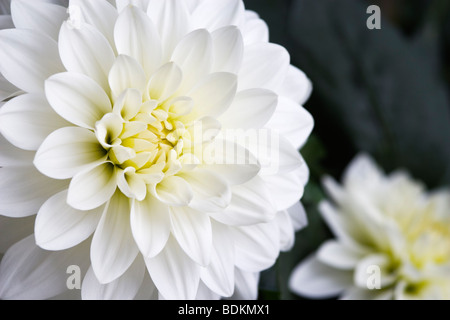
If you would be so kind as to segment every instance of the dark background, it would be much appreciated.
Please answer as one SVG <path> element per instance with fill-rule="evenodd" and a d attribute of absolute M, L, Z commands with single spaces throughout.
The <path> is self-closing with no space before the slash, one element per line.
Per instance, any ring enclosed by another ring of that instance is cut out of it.
<path fill-rule="evenodd" d="M 320 182 L 324 174 L 330 175 L 339 180 L 346 166 L 360 152 L 368 152 L 387 173 L 401 168 L 408 170 L 414 178 L 425 183 L 433 191 L 450 185 L 450 0 L 245 0 L 246 7 L 259 13 L 269 26 L 271 42 L 285 46 L 291 54 L 291 63 L 304 71 L 312 81 L 314 88 L 313 94 L 305 106 L 314 116 L 316 124 L 313 134 L 302 152 L 311 170 L 311 178 L 303 200 L 309 216 L 309 226 L 298 233 L 295 247 L 292 251 L 282 254 L 275 267 L 263 273 L 260 288 L 260 299 L 299 299 L 287 287 L 288 278 L 293 268 L 331 235 L 317 211 L 317 204 L 325 197 Z M 374 4 L 380 6 L 382 18 L 381 30 L 369 30 L 365 24 L 370 15 L 366 13 L 368 6 Z"/>

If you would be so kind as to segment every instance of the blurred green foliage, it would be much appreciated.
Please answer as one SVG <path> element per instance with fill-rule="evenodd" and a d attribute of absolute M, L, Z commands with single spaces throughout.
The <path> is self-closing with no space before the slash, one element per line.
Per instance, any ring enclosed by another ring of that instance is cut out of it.
<path fill-rule="evenodd" d="M 313 135 L 301 152 L 311 169 L 311 178 L 302 201 L 308 213 L 309 226 L 297 234 L 296 244 L 292 251 L 282 254 L 276 265 L 262 274 L 260 299 L 289 299 L 298 298 L 291 294 L 287 286 L 288 277 L 294 267 L 331 235 L 317 211 L 317 204 L 325 197 L 319 181 L 326 173 L 339 180 L 345 168 L 357 153 L 366 152 L 372 155 L 387 172 L 401 168 L 408 170 L 415 178 L 424 182 L 433 189 L 450 185 L 450 0 L 245 0 L 246 7 L 259 13 L 269 26 L 271 41 L 285 46 L 291 54 L 292 63 L 300 68 L 309 76 L 314 86 L 313 95 L 305 106 L 315 118 L 316 125 Z M 365 10 L 372 4 L 380 5 L 382 15 L 382 30 L 369 30 L 366 26 L 368 15 Z"/>

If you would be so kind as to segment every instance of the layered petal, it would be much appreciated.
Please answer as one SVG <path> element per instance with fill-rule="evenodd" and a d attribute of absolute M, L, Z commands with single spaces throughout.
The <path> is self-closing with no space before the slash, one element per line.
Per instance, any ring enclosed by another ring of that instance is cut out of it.
<path fill-rule="evenodd" d="M 101 284 L 107 284 L 117 279 L 126 272 L 134 261 L 138 253 L 138 248 L 134 240 L 130 224 L 130 206 L 129 199 L 117 191 L 108 203 L 101 218 L 92 240 L 91 251 L 91 259 L 92 267 L 96 277 Z"/>
<path fill-rule="evenodd" d="M 58 130 L 48 136 L 39 149 L 34 160 L 34 164 L 39 171 L 48 176 L 55 179 L 66 179 L 74 177 L 77 174 L 106 162 L 107 156 L 105 151 L 100 144 L 92 131 L 83 128 L 75 127 L 67 127 Z"/>
<path fill-rule="evenodd" d="M 33 93 L 42 93 L 44 89 L 44 81 L 50 76 L 56 73 L 64 71 L 64 68 L 59 57 L 57 44 L 53 39 L 32 30 L 20 29 L 8 29 L 0 31 L 0 46 L 2 49 L 0 52 L 0 73 L 10 82 L 17 87 L 26 92 Z"/>
<path fill-rule="evenodd" d="M 17 147 L 26 150 L 37 150 L 48 135 L 54 131 L 69 124 L 56 114 L 50 106 L 44 96 L 39 94 L 24 94 L 13 99 L 5 104 L 0 110 L 0 130 L 5 138 Z"/>
<path fill-rule="evenodd" d="M 46 250 L 58 251 L 74 247 L 88 238 L 95 230 L 99 221 L 104 208 L 102 207 L 89 211 L 82 211 L 74 209 L 67 204 L 67 189 L 50 198 L 44 204 L 40 209 L 36 220 L 35 229 L 36 244 Z"/>

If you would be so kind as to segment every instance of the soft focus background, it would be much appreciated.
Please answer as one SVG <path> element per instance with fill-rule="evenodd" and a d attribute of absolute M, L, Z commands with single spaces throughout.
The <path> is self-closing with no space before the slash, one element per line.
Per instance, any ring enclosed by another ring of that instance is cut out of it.
<path fill-rule="evenodd" d="M 308 212 L 309 226 L 297 234 L 296 244 L 292 251 L 281 255 L 276 265 L 261 276 L 260 299 L 300 299 L 287 288 L 288 278 L 293 268 L 332 235 L 324 224 L 317 210 L 317 204 L 325 197 L 319 181 L 325 173 L 339 180 L 345 168 L 357 153 L 364 151 L 372 155 L 387 172 L 401 168 L 407 169 L 413 177 L 424 182 L 431 190 L 450 185 L 450 0 L 245 0 L 247 8 L 258 12 L 269 25 L 271 42 L 278 43 L 286 47 L 291 55 L 292 63 L 304 71 L 312 81 L 314 86 L 313 95 L 305 106 L 314 116 L 316 124 L 314 133 L 302 152 L 311 170 L 311 178 L 302 201 Z M 371 4 L 380 6 L 382 15 L 382 30 L 369 30 L 365 24 L 370 15 L 365 12 Z"/>

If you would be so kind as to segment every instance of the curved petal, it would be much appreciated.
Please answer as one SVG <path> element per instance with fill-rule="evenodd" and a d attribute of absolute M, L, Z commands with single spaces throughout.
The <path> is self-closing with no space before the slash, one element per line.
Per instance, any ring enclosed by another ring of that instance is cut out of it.
<path fill-rule="evenodd" d="M 66 181 L 56 181 L 40 174 L 35 168 L 31 167 L 6 167 L 0 168 L 0 190 L 3 190 L 0 194 L 0 215 L 17 218 L 29 216 L 37 214 L 38 210 L 48 198 L 68 187 Z"/>
<path fill-rule="evenodd" d="M 235 281 L 235 266 L 234 268 L 235 256 L 234 241 L 229 236 L 229 228 L 219 223 L 212 223 L 212 241 L 213 245 L 211 255 L 211 262 L 206 268 L 202 268 L 200 275 L 202 280 L 208 288 L 223 297 L 228 297 L 233 294 Z"/>
<path fill-rule="evenodd" d="M 51 75 L 64 71 L 64 68 L 61 62 L 58 51 L 57 44 L 53 39 L 32 30 L 17 29 L 0 30 L 0 46 L 3 50 L 0 50 L 0 73 L 11 83 L 26 92 L 33 93 L 42 93 L 44 89 L 44 81 Z"/>
<path fill-rule="evenodd" d="M 308 219 L 304 206 L 299 202 L 297 202 L 297 203 L 288 209 L 287 210 L 292 220 L 293 226 L 295 228 L 295 232 L 300 230 L 308 225 Z"/>
<path fill-rule="evenodd" d="M 207 266 L 210 263 L 212 247 L 212 232 L 210 218 L 206 213 L 193 210 L 187 207 L 170 207 L 172 233 L 180 246 L 189 257 L 197 263 L 203 266 Z"/>
<path fill-rule="evenodd" d="M 163 297 L 170 300 L 191 300 L 195 299 L 198 289 L 200 278 L 200 267 L 184 253 L 174 238 L 170 237 L 166 246 L 162 252 L 156 257 L 145 260 L 147 268 L 154 283 Z"/>
<path fill-rule="evenodd" d="M 160 36 L 164 40 L 162 46 L 163 56 L 163 61 L 168 61 L 175 47 L 185 34 L 191 30 L 190 14 L 184 1 L 174 0 L 151 0 L 148 8 L 147 13 L 155 24 Z"/>
<path fill-rule="evenodd" d="M 294 245 L 295 241 L 295 230 L 293 226 L 292 221 L 288 212 L 286 211 L 282 211 L 277 213 L 276 218 L 276 223 L 278 224 L 280 239 L 280 251 L 286 252 L 292 249 Z"/>
<path fill-rule="evenodd" d="M 142 93 L 144 92 L 146 84 L 146 76 L 144 71 L 139 63 L 133 58 L 129 56 L 123 55 L 119 55 L 116 60 L 109 73 L 109 82 L 114 99 L 120 96 L 125 90 L 133 88 L 134 89 L 138 89 Z"/>
<path fill-rule="evenodd" d="M 249 226 L 233 228 L 233 237 L 236 244 L 236 266 L 244 271 L 257 272 L 267 269 L 273 265 L 278 257 L 279 253 L 279 231 L 274 224 L 268 223 Z"/>
<path fill-rule="evenodd" d="M 229 109 L 219 118 L 224 127 L 228 129 L 241 129 L 245 130 L 250 129 L 260 129 L 266 125 L 273 115 L 277 107 L 278 101 L 278 96 L 271 91 L 263 89 L 249 89 L 237 93 Z"/>
<path fill-rule="evenodd" d="M 104 36 L 109 42 L 112 48 L 115 49 L 114 36 L 114 25 L 118 17 L 118 13 L 116 9 L 112 4 L 105 0 L 98 0 L 94 1 L 90 0 L 71 0 L 70 5 L 74 7 L 79 9 L 83 18 L 85 22 L 91 25 L 96 27 Z"/>
<path fill-rule="evenodd" d="M 289 208 L 299 201 L 302 196 L 303 196 L 304 188 L 309 178 L 309 170 L 305 163 L 292 171 L 282 172 L 269 176 L 264 176 L 261 178 L 265 181 L 270 193 L 271 193 L 274 204 L 277 210 L 284 210 Z"/>
<path fill-rule="evenodd" d="M 161 41 L 157 32 L 156 28 L 150 18 L 140 9 L 134 6 L 127 6 L 120 14 L 115 24 L 114 35 L 116 45 L 119 54 L 124 54 L 132 57 L 140 63 L 144 70 L 148 79 L 160 64 L 162 52 L 161 47 Z"/>
<path fill-rule="evenodd" d="M 112 111 L 112 106 L 109 97 L 101 87 L 93 80 L 87 76 L 82 74 L 69 72 L 55 75 L 46 81 L 45 88 L 46 96 L 53 109 L 62 117 L 75 125 L 90 129 L 94 129 L 97 121 L 101 120 L 104 115 Z"/>
<path fill-rule="evenodd" d="M 133 236 L 144 258 L 153 258 L 161 252 L 167 243 L 170 233 L 171 227 L 169 207 L 150 195 L 143 201 L 134 201 L 131 210 L 131 225 Z"/>
<path fill-rule="evenodd" d="M 314 126 L 314 120 L 309 112 L 301 106 L 288 98 L 280 97 L 279 100 L 278 106 L 273 116 L 266 125 L 267 128 L 278 131 L 283 136 L 297 149 L 304 145 L 312 131 Z"/>
<path fill-rule="evenodd" d="M 152 76 L 148 84 L 148 90 L 149 98 L 155 100 L 162 102 L 172 96 L 177 90 L 181 84 L 183 77 L 182 71 L 175 63 L 169 62 L 157 70 Z"/>
<path fill-rule="evenodd" d="M 235 282 L 236 284 L 234 293 L 231 299 L 234 300 L 257 300 L 258 296 L 258 287 L 259 283 L 260 275 L 259 273 L 249 272 L 236 268 L 235 271 Z"/>
<path fill-rule="evenodd" d="M 250 45 L 258 43 L 269 43 L 269 29 L 265 21 L 261 19 L 257 18 L 258 19 L 253 19 L 247 22 L 243 28 L 243 38 L 245 45 Z"/>
<path fill-rule="evenodd" d="M 115 54 L 106 38 L 94 27 L 85 23 L 76 28 L 66 22 L 62 25 L 59 37 L 59 51 L 63 64 L 69 72 L 81 73 L 91 78 L 99 84 L 105 92 L 109 93 L 108 74 L 115 60 Z"/>
<path fill-rule="evenodd" d="M 213 32 L 211 35 L 213 40 L 214 60 L 214 64 L 212 70 L 216 72 L 228 72 L 237 74 L 242 64 L 244 52 L 244 44 L 241 32 L 236 26 L 227 26 Z"/>
<path fill-rule="evenodd" d="M 45 251 L 35 245 L 34 234 L 19 242 L 9 249 L 3 258 L 0 267 L 0 299 L 5 300 L 27 300 L 48 299 L 64 292 L 67 290 L 67 281 L 68 277 L 67 270 L 69 266 L 74 265 L 79 266 L 81 270 L 86 270 L 89 262 L 89 242 L 87 241 L 76 247 L 68 250 L 56 252 Z"/>
<path fill-rule="evenodd" d="M 137 256 L 139 251 L 132 234 L 130 223 L 130 206 L 129 199 L 117 191 L 107 205 L 92 240 L 91 251 L 91 261 L 93 270 L 98 280 L 102 284 L 107 284 L 117 279 L 127 271 Z"/>
<path fill-rule="evenodd" d="M 321 262 L 331 267 L 343 270 L 353 270 L 366 253 L 364 252 L 359 252 L 354 249 L 339 242 L 334 240 L 331 240 L 321 245 L 321 246 L 317 253 L 317 259 Z"/>
<path fill-rule="evenodd" d="M 64 7 L 49 3 L 44 3 L 36 1 L 14 0 L 11 4 L 11 14 L 15 27 L 19 29 L 27 29 L 39 31 L 57 41 L 61 25 L 67 17 L 67 11 Z"/>
<path fill-rule="evenodd" d="M 311 298 L 330 298 L 335 297 L 342 293 L 348 287 L 352 286 L 352 273 L 331 268 L 318 261 L 316 257 L 313 256 L 306 259 L 294 270 L 289 281 L 289 288 L 295 293 L 299 295 Z"/>
<path fill-rule="evenodd" d="M 57 194 L 46 201 L 39 211 L 36 219 L 35 230 L 36 244 L 40 247 L 46 250 L 57 251 L 63 250 L 74 247 L 84 241 L 94 232 L 103 211 L 103 207 L 89 211 L 81 211 L 74 209 L 67 204 L 67 189 Z"/>
<path fill-rule="evenodd" d="M 126 272 L 117 279 L 107 284 L 101 284 L 96 277 L 92 267 L 88 271 L 83 281 L 82 288 L 82 300 L 133 300 L 137 294 L 143 282 L 146 269 L 145 264 L 139 256 Z"/>
<path fill-rule="evenodd" d="M 239 74 L 239 91 L 255 88 L 261 88 L 271 90 L 276 92 L 281 86 L 286 76 L 290 63 L 290 57 L 288 52 L 281 46 L 270 43 L 258 43 L 246 47 L 242 67 Z"/>
<path fill-rule="evenodd" d="M 198 168 L 193 171 L 179 174 L 191 187 L 194 194 L 193 198 L 189 205 L 193 209 L 203 212 L 215 212 L 223 210 L 230 204 L 232 195 L 231 190 L 227 182 L 212 171 Z"/>
<path fill-rule="evenodd" d="M 279 91 L 279 94 L 288 98 L 302 105 L 308 100 L 312 92 L 313 88 L 312 84 L 308 77 L 304 73 L 304 72 L 294 66 L 291 65 L 288 70 L 287 75 Z"/>
<path fill-rule="evenodd" d="M 235 97 L 237 88 L 237 76 L 231 73 L 225 73 L 220 72 L 216 73 L 212 73 L 199 83 L 188 95 L 194 100 L 195 104 L 193 111 L 193 113 L 197 118 L 206 117 L 204 116 L 216 117 L 228 110 Z"/>
<path fill-rule="evenodd" d="M 66 127 L 53 132 L 42 144 L 36 154 L 34 164 L 39 171 L 48 176 L 55 179 L 66 179 L 71 178 L 80 172 L 99 165 L 100 164 L 106 162 L 107 157 L 106 152 L 100 144 L 92 131 L 83 128 L 75 127 Z"/>
<path fill-rule="evenodd" d="M 271 202 L 271 196 L 268 189 L 263 181 L 258 176 L 244 184 L 232 187 L 232 196 L 230 205 L 227 208 L 220 212 L 214 213 L 210 213 L 210 216 L 216 220 L 227 225 L 236 226 L 243 226 L 256 224 L 271 221 L 275 216 L 276 212 Z"/>
<path fill-rule="evenodd" d="M 195 28 L 202 28 L 206 27 L 208 30 L 212 31 L 225 26 L 234 25 L 238 26 L 242 24 L 245 10 L 244 4 L 242 0 L 218 0 L 214 1 L 202 1 L 192 14 L 192 20 Z"/>
<path fill-rule="evenodd" d="M 35 94 L 25 94 L 17 97 L 6 103 L 0 110 L 0 131 L 11 143 L 20 148 L 26 150 L 37 150 L 42 143 L 50 133 L 60 128 L 70 124 L 57 115 L 49 105 L 47 101 L 43 95 Z"/>
<path fill-rule="evenodd" d="M 193 192 L 191 187 L 185 180 L 180 177 L 176 176 L 167 177 L 156 186 L 154 190 L 151 189 L 151 191 L 156 198 L 165 203 L 172 206 L 186 206 L 192 201 L 193 197 Z"/>
<path fill-rule="evenodd" d="M 117 187 L 116 168 L 110 163 L 104 163 L 94 168 L 83 172 L 82 172 L 74 176 L 70 184 L 67 202 L 72 207 L 79 210 L 91 210 L 99 207 L 108 201 L 113 195 Z"/>
<path fill-rule="evenodd" d="M 192 32 L 183 37 L 174 50 L 170 60 L 174 62 L 181 68 L 183 75 L 183 83 L 180 92 L 185 93 L 199 82 L 199 80 L 205 77 L 211 70 L 213 62 L 213 54 L 212 37 L 206 30 L 200 29 Z"/>

